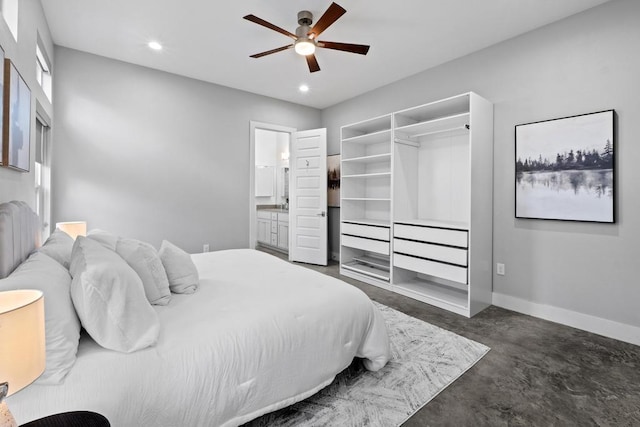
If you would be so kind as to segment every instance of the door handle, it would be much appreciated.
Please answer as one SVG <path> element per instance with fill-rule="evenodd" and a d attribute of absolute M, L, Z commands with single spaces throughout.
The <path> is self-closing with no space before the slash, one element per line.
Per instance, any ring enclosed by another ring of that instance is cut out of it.
<path fill-rule="evenodd" d="M 326 212 L 324 211 L 322 211 L 322 212 L 315 215 L 319 216 L 324 217 L 326 216 Z"/>

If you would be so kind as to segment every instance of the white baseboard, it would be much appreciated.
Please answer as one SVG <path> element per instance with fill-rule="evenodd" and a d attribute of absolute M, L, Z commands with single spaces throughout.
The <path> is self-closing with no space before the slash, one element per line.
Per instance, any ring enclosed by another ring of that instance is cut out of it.
<path fill-rule="evenodd" d="M 492 301 L 493 305 L 521 313 L 569 326 L 622 341 L 637 345 L 640 345 L 640 327 L 630 325 L 549 305 L 537 303 L 495 292 L 492 295 Z"/>

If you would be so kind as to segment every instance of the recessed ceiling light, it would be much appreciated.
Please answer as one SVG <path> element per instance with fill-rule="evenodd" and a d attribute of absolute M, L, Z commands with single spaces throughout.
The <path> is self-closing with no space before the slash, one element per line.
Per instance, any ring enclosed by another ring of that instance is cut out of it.
<path fill-rule="evenodd" d="M 305 84 L 301 84 L 299 87 L 299 91 L 303 93 L 305 93 L 309 91 L 309 86 Z"/>
<path fill-rule="evenodd" d="M 154 50 L 158 51 L 162 50 L 162 45 L 158 42 L 156 41 L 152 41 L 148 43 L 148 47 Z"/>

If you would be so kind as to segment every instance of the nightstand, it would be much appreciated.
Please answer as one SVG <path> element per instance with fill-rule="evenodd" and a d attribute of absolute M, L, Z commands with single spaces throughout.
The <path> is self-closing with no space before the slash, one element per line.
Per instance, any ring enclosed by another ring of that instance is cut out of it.
<path fill-rule="evenodd" d="M 83 411 L 73 411 L 47 416 L 21 425 L 20 427 L 110 427 L 109 421 L 103 416 L 95 412 Z"/>

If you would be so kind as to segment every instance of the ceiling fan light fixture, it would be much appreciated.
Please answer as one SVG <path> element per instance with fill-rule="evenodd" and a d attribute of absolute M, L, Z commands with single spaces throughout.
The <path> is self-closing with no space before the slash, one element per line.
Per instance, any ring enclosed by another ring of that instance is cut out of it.
<path fill-rule="evenodd" d="M 339 5 L 333 2 L 312 28 L 313 20 L 313 14 L 309 11 L 303 10 L 298 13 L 298 26 L 294 34 L 254 15 L 247 15 L 242 18 L 282 34 L 294 40 L 295 43 L 255 54 L 249 56 L 252 58 L 257 58 L 294 48 L 295 52 L 300 55 L 305 57 L 310 73 L 320 71 L 320 67 L 316 58 L 315 53 L 316 47 L 320 48 L 331 49 L 340 51 L 366 55 L 369 49 L 369 45 L 361 45 L 357 44 L 320 41 L 317 39 L 324 31 L 343 15 L 347 12 L 345 9 Z"/>
<path fill-rule="evenodd" d="M 306 56 L 311 55 L 315 53 L 316 46 L 314 42 L 308 39 L 298 39 L 295 43 L 294 49 L 299 55 Z"/>

